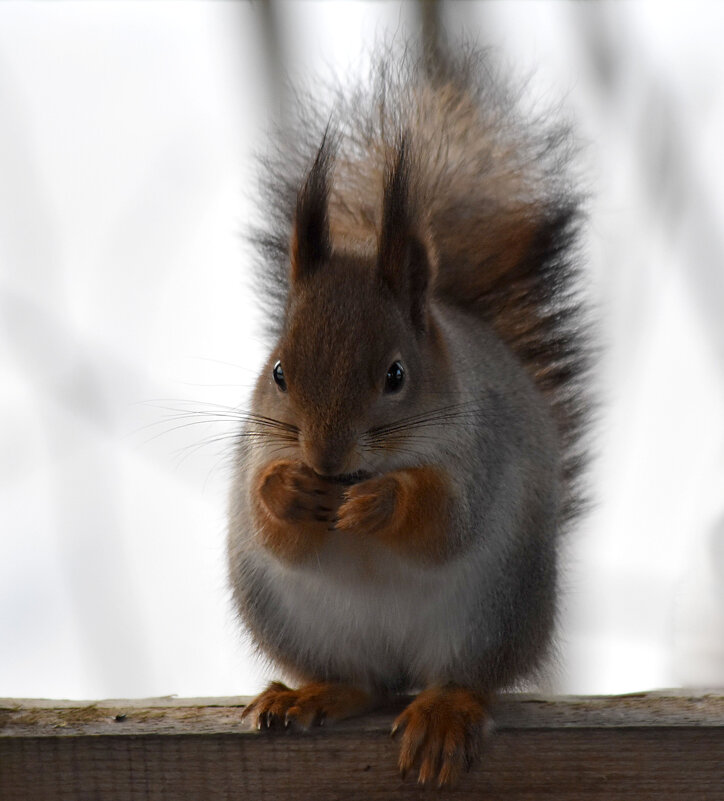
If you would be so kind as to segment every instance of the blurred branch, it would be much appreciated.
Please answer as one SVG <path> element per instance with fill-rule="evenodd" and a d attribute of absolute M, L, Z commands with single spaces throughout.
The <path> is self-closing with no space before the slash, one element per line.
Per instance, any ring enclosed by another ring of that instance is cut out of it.
<path fill-rule="evenodd" d="M 418 0 L 418 10 L 420 22 L 422 46 L 429 67 L 437 62 L 440 52 L 442 30 L 441 11 L 441 2 L 437 0 Z"/>

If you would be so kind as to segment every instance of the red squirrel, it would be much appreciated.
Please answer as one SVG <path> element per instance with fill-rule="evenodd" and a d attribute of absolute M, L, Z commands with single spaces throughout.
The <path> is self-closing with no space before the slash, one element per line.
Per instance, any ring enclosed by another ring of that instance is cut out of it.
<path fill-rule="evenodd" d="M 586 339 L 577 285 L 576 243 L 582 202 L 570 177 L 571 136 L 562 126 L 527 122 L 493 73 L 488 56 L 471 48 L 432 59 L 416 56 L 409 47 L 402 56 L 381 55 L 369 80 L 333 94 L 330 108 L 314 98 L 300 101 L 299 120 L 263 165 L 267 225 L 255 233 L 272 342 L 240 434 L 232 493 L 228 545 L 231 585 L 239 615 L 261 652 L 297 682 L 296 689 L 274 681 L 243 713 L 258 727 L 305 727 L 361 714 L 399 693 L 419 692 L 395 721 L 401 772 L 415 770 L 421 783 L 451 784 L 477 754 L 494 694 L 533 676 L 549 651 L 555 618 L 558 543 L 579 505 L 582 427 L 585 420 Z"/>

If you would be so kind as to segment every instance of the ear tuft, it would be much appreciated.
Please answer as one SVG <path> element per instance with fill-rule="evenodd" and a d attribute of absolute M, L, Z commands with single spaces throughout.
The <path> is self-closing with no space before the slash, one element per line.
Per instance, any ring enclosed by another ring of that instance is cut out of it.
<path fill-rule="evenodd" d="M 327 128 L 311 169 L 297 196 L 295 217 L 291 240 L 291 274 L 294 281 L 300 280 L 314 272 L 320 265 L 329 260 L 332 251 L 329 227 L 328 208 L 330 188 L 330 174 L 334 161 L 334 147 Z"/>
<path fill-rule="evenodd" d="M 396 145 L 393 158 L 388 164 L 385 175 L 381 226 L 378 244 L 378 276 L 407 311 L 414 326 L 423 331 L 427 321 L 427 291 L 430 278 L 430 252 L 420 230 L 421 221 L 416 213 L 414 191 L 412 185 L 412 169 L 409 143 L 407 136 L 402 134 Z"/>

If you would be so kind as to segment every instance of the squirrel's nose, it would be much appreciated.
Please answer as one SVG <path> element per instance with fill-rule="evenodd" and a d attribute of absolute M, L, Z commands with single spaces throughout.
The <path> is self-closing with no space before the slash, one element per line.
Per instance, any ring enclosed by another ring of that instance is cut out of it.
<path fill-rule="evenodd" d="M 339 475 L 345 471 L 342 468 L 342 461 L 333 454 L 328 454 L 320 456 L 313 456 L 307 459 L 309 465 L 319 476 L 328 477 Z"/>
<path fill-rule="evenodd" d="M 338 442 L 333 441 L 321 444 L 309 442 L 303 443 L 303 449 L 305 461 L 318 475 L 327 477 L 340 475 L 346 472 L 349 448 L 343 446 Z"/>
<path fill-rule="evenodd" d="M 316 474 L 322 477 L 331 477 L 339 475 L 343 472 L 338 466 L 336 462 L 328 461 L 328 462 L 312 464 L 312 468 Z"/>

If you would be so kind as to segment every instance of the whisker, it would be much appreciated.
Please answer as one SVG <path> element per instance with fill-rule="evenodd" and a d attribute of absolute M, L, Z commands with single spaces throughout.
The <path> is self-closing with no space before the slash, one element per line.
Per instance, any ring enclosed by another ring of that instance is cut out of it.
<path fill-rule="evenodd" d="M 396 423 L 409 422 L 428 417 L 430 415 L 456 411 L 461 410 L 478 405 L 481 402 L 475 398 L 470 400 L 446 405 L 429 410 L 404 418 L 398 420 L 390 425 L 395 425 Z M 377 428 L 386 428 L 386 426 L 380 426 Z"/>
<path fill-rule="evenodd" d="M 425 428 L 432 428 L 450 422 L 454 422 L 463 425 L 473 425 L 476 419 L 460 415 L 458 416 L 443 416 L 422 421 L 403 425 L 396 426 L 389 431 L 380 432 L 374 435 L 371 439 L 383 440 L 393 435 L 400 435 L 412 431 L 418 431 Z"/>
<path fill-rule="evenodd" d="M 392 443 L 402 443 L 409 442 L 410 438 L 409 432 L 403 430 L 389 435 L 363 439 L 361 444 L 366 445 L 372 445 Z M 449 437 L 443 434 L 425 433 L 418 433 L 413 426 L 415 440 L 422 440 L 433 443 L 449 441 Z"/>
<path fill-rule="evenodd" d="M 216 404 L 209 404 L 217 408 L 209 409 L 187 409 L 165 406 L 157 406 L 155 407 L 175 414 L 166 420 L 192 419 L 197 418 L 204 422 L 214 420 L 241 423 L 252 423 L 286 430 L 291 432 L 298 433 L 298 427 L 291 423 L 251 412 L 246 412 L 237 408 L 223 406 Z M 164 421 L 156 421 L 145 427 L 152 426 Z"/>
<path fill-rule="evenodd" d="M 413 448 L 397 446 L 393 448 L 390 448 L 380 445 L 374 446 L 363 446 L 363 449 L 368 452 L 389 454 L 392 449 L 396 453 L 398 453 L 410 455 L 420 459 L 425 459 L 427 454 Z"/>
<path fill-rule="evenodd" d="M 451 421 L 459 422 L 467 419 L 474 420 L 482 410 L 478 400 L 457 404 L 453 404 L 398 420 L 390 424 L 371 428 L 365 435 L 370 439 L 381 439 L 400 432 L 415 429 L 432 426 Z"/>
<path fill-rule="evenodd" d="M 188 445 L 178 451 L 184 453 L 184 458 L 187 458 L 195 453 L 204 447 L 221 442 L 228 442 L 230 452 L 242 439 L 262 439 L 266 442 L 278 443 L 276 448 L 272 448 L 270 452 L 273 453 L 297 444 L 297 439 L 289 437 L 281 437 L 277 435 L 271 435 L 267 432 L 249 432 L 232 432 L 234 433 L 223 434 L 207 437 L 197 442 Z"/>
<path fill-rule="evenodd" d="M 177 450 L 174 455 L 178 458 L 177 467 L 204 448 L 217 443 L 229 441 L 229 455 L 233 444 L 234 446 L 233 436 L 218 436 L 204 439 L 186 446 Z"/>
<path fill-rule="evenodd" d="M 249 428 L 247 429 L 239 429 L 222 436 L 234 437 L 237 439 L 243 439 L 272 440 L 276 439 L 291 443 L 298 443 L 298 436 L 294 433 L 285 429 L 257 429 Z M 155 434 L 144 441 L 145 445 L 165 435 L 194 426 L 199 425 L 206 424 L 213 421 L 203 420 L 191 420 L 191 421 L 172 426 Z M 167 421 L 158 421 L 161 423 Z"/>
<path fill-rule="evenodd" d="M 180 430 L 194 426 L 207 424 L 213 421 L 205 420 L 191 420 L 191 421 L 172 426 L 157 433 L 145 440 L 144 444 L 147 444 L 164 435 Z M 137 430 L 140 432 L 154 426 L 172 422 L 176 419 L 183 419 L 181 418 L 176 418 L 169 420 L 161 420 Z"/>

